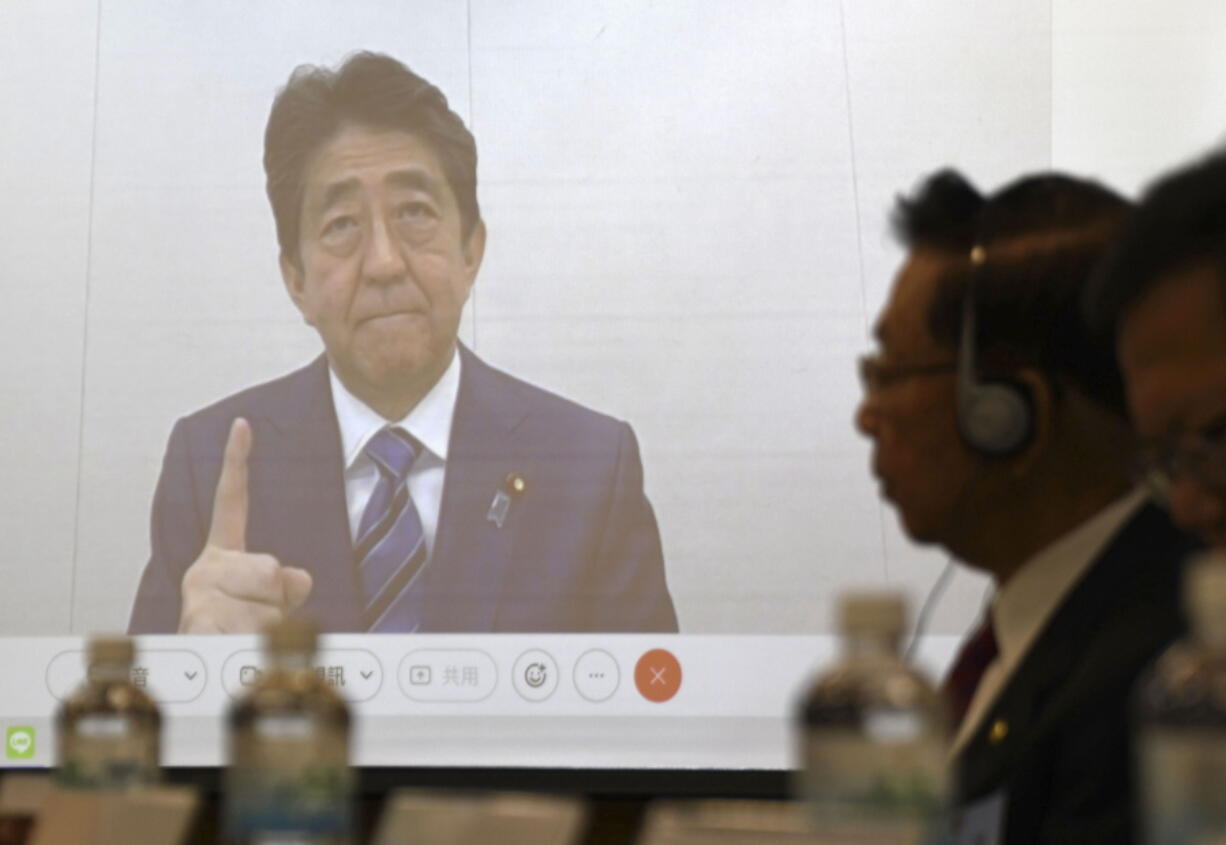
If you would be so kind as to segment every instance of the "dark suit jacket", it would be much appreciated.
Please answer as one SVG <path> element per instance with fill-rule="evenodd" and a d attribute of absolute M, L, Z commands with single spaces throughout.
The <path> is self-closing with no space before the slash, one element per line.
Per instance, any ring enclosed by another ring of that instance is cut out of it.
<path fill-rule="evenodd" d="M 461 346 L 462 367 L 437 533 L 431 557 L 421 575 L 426 607 L 419 630 L 461 632 L 676 631 L 677 622 L 665 580 L 660 539 L 653 511 L 645 496 L 637 443 L 630 426 L 496 371 Z M 344 491 L 341 445 L 324 357 L 302 369 L 235 395 L 177 422 L 172 432 L 152 508 L 151 558 L 141 579 L 130 622 L 132 632 L 174 632 L 179 621 L 181 577 L 204 546 L 229 425 L 236 416 L 248 418 L 254 433 L 249 465 L 248 551 L 272 554 L 282 563 L 310 570 L 315 584 L 305 609 L 327 631 L 360 631 L 361 590 L 354 565 Z M 523 477 L 527 489 L 514 496 L 502 527 L 487 518 L 492 500 L 511 472 Z"/>
<path fill-rule="evenodd" d="M 1005 793 L 1005 843 L 1065 843 L 1081 845 L 1132 843 L 1136 838 L 1137 799 L 1134 787 L 1129 701 L 1138 678 L 1163 649 L 1184 632 L 1179 596 L 1184 559 L 1197 544 L 1175 529 L 1164 512 L 1147 504 L 1127 522 L 1059 607 L 955 761 L 958 801 L 975 802 L 1003 789 Z M 994 741 L 992 727 L 1002 719 L 1008 732 Z"/>

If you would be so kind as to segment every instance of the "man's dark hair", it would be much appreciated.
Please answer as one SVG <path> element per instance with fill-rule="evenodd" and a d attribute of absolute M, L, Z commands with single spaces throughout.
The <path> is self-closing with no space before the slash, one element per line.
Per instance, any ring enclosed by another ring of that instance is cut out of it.
<path fill-rule="evenodd" d="M 896 238 L 908 249 L 927 247 L 950 252 L 969 252 L 974 243 L 978 230 L 978 218 L 985 201 L 984 196 L 961 174 L 949 168 L 937 172 L 927 178 L 912 198 L 898 196 L 890 221 L 891 228 Z"/>
<path fill-rule="evenodd" d="M 911 248 L 928 247 L 945 251 L 956 257 L 934 296 L 926 321 L 935 341 L 957 349 L 961 336 L 963 305 L 968 283 L 972 283 L 976 325 L 976 348 L 981 367 L 990 375 L 1003 375 L 1027 365 L 1046 373 L 1058 387 L 1069 386 L 1122 417 L 1126 414 L 1124 389 L 1111 346 L 1092 332 L 1079 307 L 1094 268 L 1133 208 L 1126 199 L 1098 183 L 1053 173 L 1025 176 L 985 199 L 958 173 L 944 170 L 924 183 L 914 198 L 899 200 L 894 217 L 894 228 Z M 975 247 L 984 249 L 984 262 L 977 267 L 970 262 L 970 250 Z M 943 216 L 933 214 L 933 207 L 954 211 Z"/>
<path fill-rule="evenodd" d="M 451 110 L 442 91 L 391 57 L 369 52 L 353 53 L 336 70 L 312 65 L 297 66 L 273 102 L 265 133 L 264 166 L 267 192 L 275 217 L 278 241 L 282 254 L 297 262 L 300 221 L 304 191 L 304 174 L 312 156 L 346 124 L 409 132 L 424 141 L 437 156 L 459 207 L 463 236 L 467 239 L 481 218 L 476 195 L 476 143 L 461 119 Z"/>
<path fill-rule="evenodd" d="M 1100 266 L 1085 297 L 1085 305 L 1092 325 L 1114 346 L 1118 325 L 1143 296 L 1172 274 L 1202 266 L 1213 269 L 1226 290 L 1226 150 L 1222 150 L 1162 178 L 1147 189 L 1131 219 Z"/>

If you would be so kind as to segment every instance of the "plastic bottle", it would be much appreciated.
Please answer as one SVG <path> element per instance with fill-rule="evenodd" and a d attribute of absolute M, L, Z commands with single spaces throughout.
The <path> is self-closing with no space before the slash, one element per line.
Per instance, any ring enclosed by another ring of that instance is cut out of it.
<path fill-rule="evenodd" d="M 230 765 L 226 773 L 225 822 L 227 841 L 243 845 L 344 845 L 351 842 L 352 778 L 348 756 L 350 717 L 345 701 L 317 674 L 312 664 L 317 638 L 315 627 L 299 619 L 289 619 L 270 629 L 265 636 L 266 664 L 260 680 L 246 696 L 235 703 L 229 714 Z"/>
<path fill-rule="evenodd" d="M 135 649 L 131 639 L 116 636 L 92 638 L 87 648 L 87 678 L 84 684 L 62 704 L 57 715 L 57 768 L 55 778 L 61 787 L 78 789 L 124 789 L 132 786 L 154 784 L 159 778 L 160 713 L 153 699 L 131 680 Z"/>
<path fill-rule="evenodd" d="M 945 704 L 933 686 L 901 658 L 899 648 L 906 621 L 905 602 L 894 594 L 849 594 L 841 600 L 839 611 L 844 653 L 837 664 L 816 678 L 801 701 L 799 723 L 801 769 L 797 792 L 810 806 L 816 827 L 832 841 L 852 843 L 934 843 L 944 841 L 948 787 L 948 734 Z"/>
<path fill-rule="evenodd" d="M 1184 575 L 1184 607 L 1190 622 L 1189 636 L 1166 651 L 1139 686 L 1137 704 L 1139 783 L 1143 796 L 1145 841 L 1159 845 L 1176 845 L 1226 842 L 1226 558 L 1220 553 L 1202 556 L 1189 564 Z"/>

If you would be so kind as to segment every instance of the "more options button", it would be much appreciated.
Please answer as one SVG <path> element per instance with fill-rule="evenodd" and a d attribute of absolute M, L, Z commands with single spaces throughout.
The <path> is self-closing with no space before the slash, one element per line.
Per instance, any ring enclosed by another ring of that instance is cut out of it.
<path fill-rule="evenodd" d="M 192 651 L 177 649 L 148 649 L 138 648 L 130 674 L 130 680 L 134 685 L 147 691 L 159 702 L 179 703 L 192 701 L 203 692 L 208 677 L 204 661 Z M 85 653 L 80 649 L 58 653 L 48 665 L 45 678 L 48 690 L 57 699 L 66 700 L 86 679 Z"/>
<path fill-rule="evenodd" d="M 472 649 L 421 649 L 409 653 L 401 661 L 398 672 L 399 685 L 403 693 L 412 700 L 425 703 L 438 702 L 464 703 L 481 701 L 492 694 L 497 685 L 498 673 L 494 660 L 484 651 Z"/>
<path fill-rule="evenodd" d="M 584 699 L 598 703 L 608 700 L 616 691 L 620 682 L 620 669 L 614 657 L 607 651 L 600 649 L 592 649 L 581 655 L 574 666 L 574 683 L 577 690 Z"/>

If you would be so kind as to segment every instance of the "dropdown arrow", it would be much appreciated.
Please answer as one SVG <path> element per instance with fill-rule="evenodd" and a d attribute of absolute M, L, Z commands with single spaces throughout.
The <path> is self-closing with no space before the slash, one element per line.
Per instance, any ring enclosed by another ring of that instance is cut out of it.
<path fill-rule="evenodd" d="M 185 677 L 189 680 L 194 680 L 198 673 L 199 672 L 193 671 L 185 671 L 184 673 Z"/>
<path fill-rule="evenodd" d="M 360 671 L 359 673 L 364 680 L 369 680 L 373 674 L 373 670 L 368 671 Z"/>

